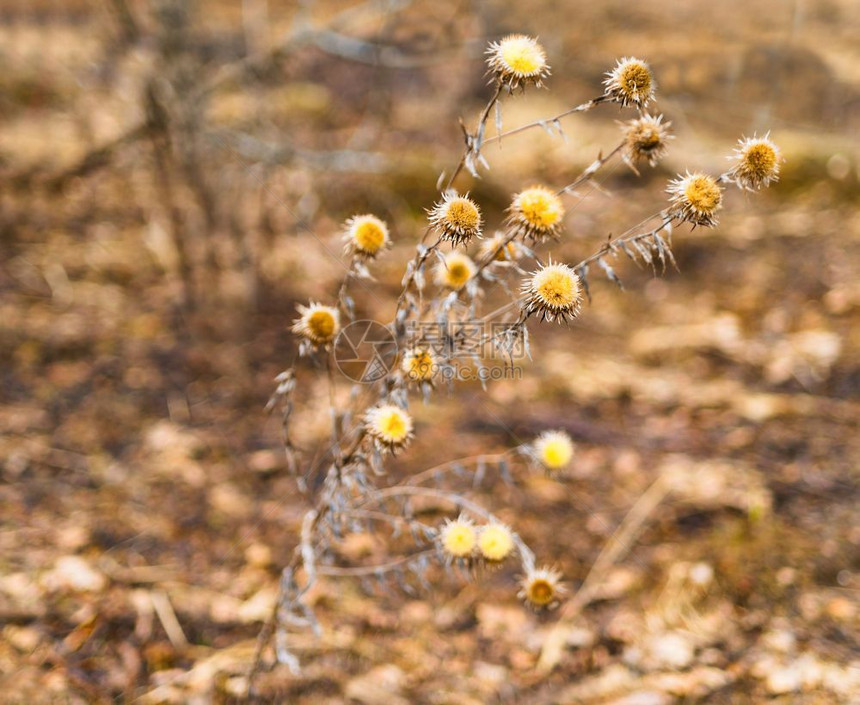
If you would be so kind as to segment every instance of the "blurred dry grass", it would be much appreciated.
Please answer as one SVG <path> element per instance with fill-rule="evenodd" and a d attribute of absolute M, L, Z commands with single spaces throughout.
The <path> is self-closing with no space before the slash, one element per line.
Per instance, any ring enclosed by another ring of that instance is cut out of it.
<path fill-rule="evenodd" d="M 323 640 L 299 639 L 307 669 L 300 679 L 277 669 L 263 678 L 261 702 L 676 702 L 852 702 L 858 691 L 858 464 L 860 164 L 860 13 L 854 0 L 803 2 L 517 4 L 500 0 L 480 4 L 415 2 L 400 13 L 351 25 L 355 36 L 380 36 L 419 66 L 409 69 L 365 65 L 307 47 L 252 85 L 226 84 L 207 105 L 207 126 L 309 151 L 268 169 L 264 187 L 247 170 L 256 160 L 217 145 L 206 148 L 207 175 L 244 236 L 237 240 L 226 226 L 212 235 L 213 270 L 199 247 L 201 302 L 194 312 L 181 306 L 180 275 L 148 149 L 134 145 L 119 150 L 109 166 L 54 190 L 21 186 L 21 174 L 58 173 L 144 118 L 139 97 L 155 51 L 145 42 L 118 51 L 108 3 L 25 2 L 0 7 L 0 353 L 2 364 L 0 463 L 0 684 L 9 702 L 172 701 L 229 702 L 238 688 L 304 506 L 282 466 L 278 425 L 261 414 L 274 377 L 294 355 L 287 329 L 296 301 L 331 293 L 341 271 L 322 246 L 339 252 L 337 224 L 352 212 L 373 209 L 396 223 L 397 245 L 379 271 L 383 290 L 392 292 L 434 192 L 435 178 L 459 149 L 456 117 L 470 117 L 483 100 L 483 40 L 515 29 L 539 34 L 553 59 L 550 90 L 505 105 L 506 126 L 542 117 L 592 97 L 604 70 L 621 54 L 648 57 L 660 82 L 660 105 L 679 135 L 665 164 L 636 183 L 620 168 L 572 212 L 559 257 L 578 255 L 652 211 L 666 176 L 687 167 L 722 169 L 723 156 L 739 134 L 770 129 L 788 157 L 781 183 L 767 195 L 732 198 L 716 231 L 676 234 L 679 271 L 658 279 L 629 267 L 622 271 L 628 292 L 597 286 L 593 305 L 572 329 L 538 328 L 524 381 L 495 383 L 486 396 L 471 386 L 418 411 L 419 438 L 397 471 L 409 473 L 440 460 L 439 447 L 457 456 L 504 448 L 548 426 L 566 428 L 580 446 L 579 462 L 566 484 L 535 477 L 521 493 L 499 488 L 484 497 L 576 586 L 630 507 L 661 471 L 670 473 L 676 489 L 568 635 L 559 666 L 547 676 L 533 669 L 555 617 L 535 617 L 514 603 L 505 570 L 465 585 L 442 576 L 434 594 L 408 597 L 395 590 L 369 598 L 350 582 L 326 583 L 313 595 L 328 628 Z M 604 113 L 567 122 L 568 143 L 535 133 L 488 152 L 493 169 L 473 190 L 493 219 L 512 191 L 533 178 L 559 184 L 616 141 L 613 122 Z M 245 33 L 240 3 L 210 3 L 195 26 L 196 69 L 206 76 L 256 42 L 265 48 L 291 28 L 293 9 L 270 3 L 266 33 Z M 377 154 L 386 167 L 371 172 L 314 164 L 314 154 L 346 149 Z M 307 419 L 298 440 L 310 448 L 326 432 L 326 410 L 309 381 Z M 192 191 L 182 186 L 176 195 L 188 227 L 201 232 L 203 216 Z M 347 557 L 381 549 L 369 541 L 344 547 Z M 386 317 L 387 307 L 366 300 L 364 314 Z M 321 2 L 320 18 L 350 5 Z M 131 4 L 147 29 L 147 4 Z"/>

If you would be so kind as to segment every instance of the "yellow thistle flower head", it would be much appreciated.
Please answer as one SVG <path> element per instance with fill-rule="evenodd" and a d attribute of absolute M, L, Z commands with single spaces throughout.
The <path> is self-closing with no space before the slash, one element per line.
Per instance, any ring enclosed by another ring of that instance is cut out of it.
<path fill-rule="evenodd" d="M 367 214 L 354 216 L 346 221 L 344 237 L 347 250 L 361 257 L 368 259 L 374 258 L 390 245 L 390 240 L 388 228 L 385 222 L 375 216 Z"/>
<path fill-rule="evenodd" d="M 480 210 L 474 201 L 467 196 L 460 196 L 453 190 L 447 192 L 442 196 L 442 200 L 429 211 L 429 219 L 432 225 L 439 230 L 443 238 L 450 241 L 455 245 L 468 243 L 473 237 L 480 237 L 483 220 Z"/>
<path fill-rule="evenodd" d="M 454 559 L 467 559 L 474 553 L 477 538 L 474 524 L 467 518 L 461 516 L 455 520 L 447 520 L 439 533 L 439 544 L 447 557 Z"/>
<path fill-rule="evenodd" d="M 716 179 L 707 174 L 687 172 L 685 176 L 679 176 L 670 182 L 666 192 L 670 194 L 674 212 L 680 220 L 703 226 L 714 226 L 717 222 L 716 213 L 721 208 L 722 200 L 722 190 Z"/>
<path fill-rule="evenodd" d="M 568 434 L 563 431 L 546 431 L 540 434 L 533 444 L 534 453 L 540 463 L 549 471 L 558 471 L 566 467 L 572 459 L 575 449 L 574 445 Z"/>
<path fill-rule="evenodd" d="M 653 97 L 656 87 L 651 70 L 647 63 L 639 59 L 625 57 L 617 62 L 616 67 L 607 73 L 607 77 L 604 81 L 605 89 L 605 94 L 608 98 L 625 106 L 633 104 L 640 108 L 644 108 Z"/>
<path fill-rule="evenodd" d="M 489 562 L 497 563 L 502 561 L 510 555 L 514 548 L 514 542 L 513 535 L 510 529 L 503 524 L 497 522 L 493 522 L 481 528 L 478 538 L 478 549 L 482 557 Z"/>
<path fill-rule="evenodd" d="M 501 84 L 511 90 L 530 83 L 540 87 L 543 81 L 549 74 L 549 70 L 544 49 L 534 38 L 518 34 L 508 36 L 497 42 L 491 43 L 487 51 L 489 69 Z"/>
<path fill-rule="evenodd" d="M 413 422 L 409 414 L 399 407 L 391 404 L 383 404 L 368 410 L 365 416 L 365 429 L 369 436 L 375 440 L 378 445 L 393 451 L 405 447 L 413 437 Z"/>
<path fill-rule="evenodd" d="M 459 290 L 463 288 L 475 274 L 476 268 L 474 263 L 471 258 L 464 254 L 457 252 L 451 252 L 445 256 L 444 263 L 439 263 L 436 269 L 436 279 L 438 283 L 452 290 Z"/>
<path fill-rule="evenodd" d="M 297 308 L 300 314 L 300 318 L 295 320 L 291 330 L 315 346 L 328 345 L 333 341 L 340 331 L 340 324 L 339 311 L 335 308 L 322 305 L 318 303 L 310 302 L 309 306 L 298 305 Z"/>
<path fill-rule="evenodd" d="M 509 237 L 503 233 L 496 233 L 493 237 L 485 240 L 481 245 L 479 252 L 479 256 L 482 261 L 485 261 L 492 257 L 494 262 L 513 262 L 520 258 L 522 254 L 522 248 L 520 244 L 512 240 L 508 243 Z"/>
<path fill-rule="evenodd" d="M 425 347 L 416 347 L 406 352 L 401 363 L 401 368 L 409 381 L 420 382 L 427 382 L 431 381 L 438 371 L 439 365 L 436 354 L 429 348 Z"/>
<path fill-rule="evenodd" d="M 526 189 L 515 195 L 508 209 L 508 221 L 517 232 L 525 237 L 529 237 L 537 241 L 542 241 L 552 238 L 557 237 L 562 226 L 565 210 L 560 197 L 548 187 L 538 185 Z"/>
<path fill-rule="evenodd" d="M 544 567 L 537 569 L 532 569 L 521 581 L 518 596 L 534 609 L 544 609 L 552 607 L 557 604 L 560 597 L 567 590 L 560 584 L 561 575 L 557 571 Z"/>
<path fill-rule="evenodd" d="M 640 117 L 623 124 L 625 139 L 625 147 L 624 156 L 628 162 L 634 164 L 645 159 L 652 168 L 662 159 L 668 149 L 668 141 L 675 138 L 667 132 L 671 122 L 663 123 L 663 115 L 655 117 L 645 114 Z"/>
<path fill-rule="evenodd" d="M 733 156 L 729 158 L 734 160 L 734 164 L 730 172 L 730 176 L 741 189 L 756 190 L 768 186 L 779 179 L 780 164 L 782 157 L 779 149 L 769 138 L 769 134 L 761 138 L 755 136 L 740 140 Z"/>
<path fill-rule="evenodd" d="M 533 272 L 523 283 L 522 290 L 524 295 L 523 308 L 527 315 L 539 314 L 544 319 L 551 321 L 557 317 L 561 323 L 568 317 L 575 317 L 579 314 L 582 304 L 582 287 L 579 278 L 572 268 L 564 264 L 554 263 L 550 260 L 548 264 Z"/>

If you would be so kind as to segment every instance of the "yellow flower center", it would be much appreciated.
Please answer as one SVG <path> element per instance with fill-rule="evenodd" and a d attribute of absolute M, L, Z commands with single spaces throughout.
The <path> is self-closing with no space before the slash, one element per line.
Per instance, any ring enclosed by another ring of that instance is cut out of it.
<path fill-rule="evenodd" d="M 537 229 L 551 228 L 559 222 L 563 216 L 564 212 L 561 200 L 556 195 L 544 188 L 533 188 L 522 192 L 517 198 L 517 209 L 528 224 Z"/>
<path fill-rule="evenodd" d="M 444 530 L 442 544 L 445 551 L 451 555 L 457 557 L 463 557 L 468 555 L 473 551 L 475 544 L 475 532 L 472 526 L 462 523 L 452 523 Z"/>
<path fill-rule="evenodd" d="M 465 198 L 457 198 L 448 202 L 445 212 L 444 219 L 451 227 L 466 231 L 475 230 L 480 226 L 480 214 L 475 204 Z"/>
<path fill-rule="evenodd" d="M 542 578 L 535 578 L 528 586 L 527 594 L 529 601 L 536 605 L 543 606 L 552 602 L 555 595 L 555 588 L 549 580 Z"/>
<path fill-rule="evenodd" d="M 428 351 L 420 350 L 412 353 L 407 359 L 408 366 L 407 373 L 410 379 L 417 380 L 425 380 L 429 379 L 434 375 L 435 369 L 435 362 L 433 357 Z"/>
<path fill-rule="evenodd" d="M 529 76 L 539 73 L 545 66 L 546 60 L 539 46 L 533 41 L 526 37 L 514 37 L 502 41 L 499 50 L 501 58 L 511 73 L 522 76 Z"/>
<path fill-rule="evenodd" d="M 466 256 L 455 253 L 446 258 L 445 264 L 442 268 L 440 276 L 440 281 L 446 286 L 454 290 L 458 290 L 465 286 L 472 276 L 474 269 L 470 259 Z"/>
<path fill-rule="evenodd" d="M 640 150 L 645 151 L 650 151 L 659 146 L 661 141 L 659 132 L 650 128 L 643 128 L 637 136 L 636 141 Z"/>
<path fill-rule="evenodd" d="M 571 443 L 565 438 L 555 438 L 547 441 L 541 445 L 540 452 L 540 457 L 541 463 L 551 469 L 559 469 L 567 465 L 571 460 L 573 453 L 573 448 Z"/>
<path fill-rule="evenodd" d="M 513 548 L 513 539 L 510 533 L 505 527 L 491 525 L 484 528 L 481 532 L 479 540 L 479 546 L 481 553 L 486 559 L 494 561 L 500 561 L 507 557 Z"/>
<path fill-rule="evenodd" d="M 354 226 L 353 239 L 356 247 L 362 251 L 371 254 L 377 253 L 384 245 L 386 241 L 386 234 L 383 228 L 378 223 L 373 220 L 368 219 L 359 222 Z"/>
<path fill-rule="evenodd" d="M 646 65 L 638 62 L 631 62 L 622 67 L 618 80 L 619 85 L 623 93 L 631 99 L 637 99 L 648 94 L 650 90 L 652 80 L 650 71 Z"/>
<path fill-rule="evenodd" d="M 744 152 L 742 161 L 744 169 L 751 175 L 761 179 L 767 178 L 773 174 L 776 168 L 778 160 L 777 154 L 773 147 L 765 142 L 752 143 Z"/>
<path fill-rule="evenodd" d="M 554 307 L 561 308 L 570 306 L 576 302 L 580 294 L 580 288 L 579 283 L 575 275 L 559 267 L 550 265 L 536 273 L 533 280 L 533 289 L 545 303 Z"/>
<path fill-rule="evenodd" d="M 409 433 L 410 429 L 407 419 L 401 411 L 393 409 L 380 415 L 377 421 L 377 431 L 380 436 L 386 440 L 397 443 L 405 439 Z"/>
<path fill-rule="evenodd" d="M 714 212 L 720 204 L 722 195 L 720 190 L 714 179 L 709 176 L 703 175 L 699 175 L 690 179 L 684 190 L 684 195 L 692 208 L 701 213 L 709 214 Z"/>
<path fill-rule="evenodd" d="M 327 340 L 331 338 L 335 332 L 336 322 L 334 317 L 328 310 L 316 310 L 309 314 L 306 323 L 307 327 L 312 333 L 314 337 L 320 340 Z"/>

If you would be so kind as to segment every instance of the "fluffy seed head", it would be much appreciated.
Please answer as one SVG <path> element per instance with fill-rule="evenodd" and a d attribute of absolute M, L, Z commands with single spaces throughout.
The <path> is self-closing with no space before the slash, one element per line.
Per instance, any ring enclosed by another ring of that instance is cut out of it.
<path fill-rule="evenodd" d="M 468 256 L 458 252 L 451 252 L 445 256 L 444 263 L 438 263 L 436 270 L 436 279 L 438 283 L 453 290 L 460 290 L 465 286 L 475 273 L 476 269 L 474 262 Z"/>
<path fill-rule="evenodd" d="M 560 582 L 561 575 L 557 571 L 544 567 L 537 569 L 532 569 L 521 581 L 518 596 L 535 609 L 545 609 L 554 606 L 565 591 Z"/>
<path fill-rule="evenodd" d="M 561 323 L 568 317 L 575 317 L 579 314 L 582 304 L 582 289 L 579 277 L 569 265 L 551 262 L 532 273 L 523 283 L 522 290 L 524 295 L 523 308 L 527 315 L 539 314 L 544 319 L 551 321 L 557 317 Z"/>
<path fill-rule="evenodd" d="M 401 363 L 401 368 L 408 380 L 416 382 L 427 382 L 431 381 L 438 371 L 438 362 L 437 357 L 433 351 L 429 348 L 423 347 L 416 347 L 406 352 Z"/>
<path fill-rule="evenodd" d="M 626 161 L 634 165 L 643 160 L 653 167 L 664 157 L 668 147 L 668 141 L 675 138 L 667 132 L 671 122 L 662 123 L 663 115 L 655 117 L 645 114 L 639 118 L 623 123 L 625 138 L 625 145 L 624 156 Z"/>
<path fill-rule="evenodd" d="M 624 106 L 632 104 L 643 109 L 653 97 L 656 86 L 649 65 L 643 61 L 635 58 L 625 58 L 618 61 L 615 68 L 607 73 L 607 77 L 604 81 L 605 89 L 605 95 Z"/>
<path fill-rule="evenodd" d="M 687 172 L 685 176 L 679 176 L 670 182 L 667 191 L 670 195 L 676 216 L 681 220 L 689 222 L 694 225 L 713 226 L 717 223 L 716 212 L 720 209 L 722 201 L 722 190 L 716 180 L 708 174 Z"/>
<path fill-rule="evenodd" d="M 557 237 L 562 226 L 565 210 L 560 197 L 553 191 L 543 186 L 538 185 L 526 189 L 515 195 L 508 210 L 508 221 L 517 232 L 525 237 L 529 237 L 537 241 L 542 241 L 552 238 Z"/>
<path fill-rule="evenodd" d="M 510 555 L 514 547 L 514 542 L 511 530 L 503 524 L 495 522 L 481 528 L 478 538 L 478 548 L 482 557 L 489 562 L 501 562 Z"/>
<path fill-rule="evenodd" d="M 439 535 L 439 543 L 446 556 L 455 559 L 465 559 L 471 556 L 475 550 L 477 537 L 475 528 L 472 522 L 463 516 L 455 520 L 447 520 Z"/>
<path fill-rule="evenodd" d="M 483 220 L 480 210 L 473 200 L 466 195 L 462 196 L 453 191 L 448 191 L 442 196 L 442 200 L 429 211 L 429 219 L 432 225 L 439 230 L 443 238 L 450 241 L 455 245 L 468 243 L 473 237 L 480 237 Z"/>
<path fill-rule="evenodd" d="M 391 404 L 383 404 L 370 409 L 365 416 L 365 428 L 367 433 L 381 446 L 393 451 L 405 447 L 413 436 L 413 423 L 409 414 L 399 407 Z"/>
<path fill-rule="evenodd" d="M 491 43 L 487 51 L 489 68 L 499 82 L 510 90 L 531 83 L 539 87 L 544 79 L 549 75 L 549 70 L 544 49 L 534 38 L 517 34 L 508 36 L 497 42 Z"/>
<path fill-rule="evenodd" d="M 549 471 L 558 471 L 566 467 L 572 459 L 575 450 L 574 445 L 568 434 L 563 431 L 545 431 L 538 436 L 533 445 L 534 453 L 541 464 Z"/>
<path fill-rule="evenodd" d="M 330 344 L 338 334 L 340 329 L 339 311 L 335 308 L 322 305 L 318 303 L 310 302 L 309 306 L 298 305 L 297 308 L 300 314 L 300 318 L 296 319 L 292 327 L 292 331 L 308 341 L 315 346 L 320 346 Z"/>
<path fill-rule="evenodd" d="M 513 262 L 520 258 L 522 254 L 522 248 L 520 244 L 514 241 L 507 242 L 510 237 L 502 233 L 497 233 L 491 238 L 484 240 L 480 247 L 479 254 L 481 261 L 485 261 L 492 257 L 494 262 Z"/>
<path fill-rule="evenodd" d="M 373 258 L 382 252 L 385 248 L 390 246 L 389 232 L 386 223 L 374 215 L 355 215 L 346 221 L 344 237 L 347 250 L 367 259 Z"/>
<path fill-rule="evenodd" d="M 756 190 L 765 187 L 778 180 L 780 165 L 782 157 L 778 148 L 766 135 L 761 138 L 756 137 L 741 139 L 731 158 L 734 163 L 729 175 L 741 189 Z"/>

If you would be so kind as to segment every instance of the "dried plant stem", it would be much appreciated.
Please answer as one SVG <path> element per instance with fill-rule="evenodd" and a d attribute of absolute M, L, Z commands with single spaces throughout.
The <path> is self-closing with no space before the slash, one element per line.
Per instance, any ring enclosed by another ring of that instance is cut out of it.
<path fill-rule="evenodd" d="M 498 463 L 513 455 L 514 451 L 510 450 L 502 453 L 471 456 L 459 459 L 456 459 L 439 464 L 414 475 L 408 479 L 406 484 L 411 485 L 419 485 L 423 482 L 447 471 L 453 470 L 468 464 L 483 462 L 490 463 Z"/>
<path fill-rule="evenodd" d="M 535 121 L 487 138 L 483 143 L 486 144 L 526 131 L 535 127 L 544 127 L 572 114 L 586 112 L 591 109 L 607 100 L 607 96 L 602 95 L 552 117 Z"/>
<path fill-rule="evenodd" d="M 358 577 L 384 574 L 425 556 L 430 556 L 436 553 L 436 548 L 432 549 L 427 549 L 384 563 L 375 565 L 351 567 L 321 566 L 317 569 L 317 574 L 332 577 Z"/>
<path fill-rule="evenodd" d="M 497 81 L 495 92 L 481 113 L 478 121 L 478 125 L 474 134 L 470 134 L 462 124 L 466 146 L 457 165 L 448 179 L 442 191 L 446 191 L 451 188 L 455 180 L 465 166 L 470 153 L 480 154 L 481 147 L 488 141 L 483 138 L 483 133 L 491 111 L 498 101 L 502 91 L 503 87 L 502 83 Z"/>

